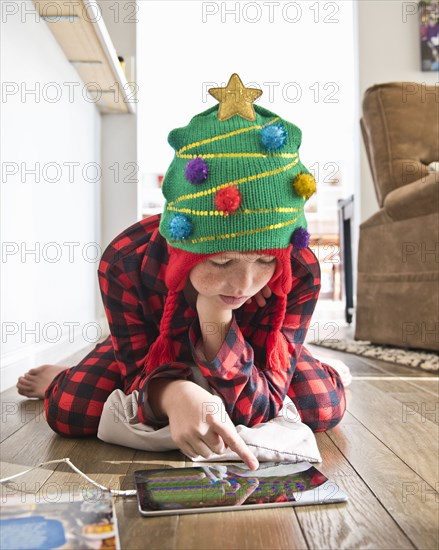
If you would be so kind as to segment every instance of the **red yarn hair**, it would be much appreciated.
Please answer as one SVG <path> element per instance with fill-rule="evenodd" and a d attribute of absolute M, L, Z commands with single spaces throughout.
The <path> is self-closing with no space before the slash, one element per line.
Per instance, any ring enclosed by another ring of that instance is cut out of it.
<path fill-rule="evenodd" d="M 171 322 L 177 307 L 178 293 L 183 290 L 190 272 L 193 267 L 202 261 L 216 254 L 195 254 L 171 247 L 168 243 L 169 260 L 165 276 L 165 281 L 169 290 L 161 320 L 158 338 L 151 346 L 145 359 L 145 366 L 147 375 L 157 367 L 177 360 L 171 333 Z M 276 249 L 256 251 L 251 251 L 252 253 L 276 256 L 277 262 L 275 271 L 268 284 L 269 287 L 276 296 L 277 306 L 273 318 L 273 326 L 266 340 L 266 368 L 276 371 L 289 369 L 290 361 L 291 346 L 281 332 L 285 317 L 287 302 L 287 296 L 291 289 L 292 274 L 291 269 L 291 253 L 292 245 L 284 249 Z"/>

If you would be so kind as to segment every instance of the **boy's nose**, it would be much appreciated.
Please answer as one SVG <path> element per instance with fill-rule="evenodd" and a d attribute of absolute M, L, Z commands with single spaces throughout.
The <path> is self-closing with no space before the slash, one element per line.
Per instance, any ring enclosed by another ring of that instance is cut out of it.
<path fill-rule="evenodd" d="M 253 276 L 250 270 L 246 269 L 243 269 L 232 279 L 231 284 L 232 288 L 234 288 L 233 296 L 246 296 L 250 294 L 253 286 Z"/>

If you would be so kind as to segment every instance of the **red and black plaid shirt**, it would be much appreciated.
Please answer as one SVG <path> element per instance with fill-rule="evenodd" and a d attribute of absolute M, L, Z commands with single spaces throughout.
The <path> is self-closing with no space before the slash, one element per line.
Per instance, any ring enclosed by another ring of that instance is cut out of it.
<path fill-rule="evenodd" d="M 289 370 L 275 372 L 265 369 L 266 356 L 265 345 L 276 306 L 276 296 L 272 296 L 265 307 L 261 308 L 254 301 L 235 310 L 232 325 L 217 356 L 211 361 L 206 361 L 199 347 L 201 336 L 197 313 L 187 302 L 182 291 L 179 296 L 176 312 L 171 323 L 171 334 L 176 344 L 177 362 L 160 365 L 147 377 L 144 372 L 145 355 L 157 337 L 167 292 L 164 277 L 169 257 L 165 239 L 158 232 L 160 214 L 133 225 L 112 241 L 103 254 L 98 270 L 100 289 L 110 328 L 115 357 L 119 363 L 126 393 L 137 389 L 142 400 L 139 409 L 142 422 L 159 426 L 165 424 L 155 419 L 147 402 L 147 385 L 152 378 L 161 377 L 193 379 L 190 364 L 198 366 L 210 386 L 222 397 L 227 412 L 234 423 L 250 426 L 269 420 L 277 415 L 287 393 L 295 400 L 293 375 L 302 353 L 309 354 L 303 345 L 320 289 L 320 268 L 317 258 L 309 248 L 293 250 L 291 258 L 293 279 L 288 301 L 282 333 L 294 348 Z M 325 385 L 320 374 L 297 381 L 308 386 L 300 388 L 300 399 L 312 398 L 314 393 L 328 394 L 327 404 L 340 405 L 334 383 Z M 335 425 L 341 418 L 334 418 Z"/>

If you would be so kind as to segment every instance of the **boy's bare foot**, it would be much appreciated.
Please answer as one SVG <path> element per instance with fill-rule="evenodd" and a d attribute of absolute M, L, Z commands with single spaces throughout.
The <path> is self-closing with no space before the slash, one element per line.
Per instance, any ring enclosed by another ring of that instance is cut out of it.
<path fill-rule="evenodd" d="M 18 381 L 16 385 L 18 393 L 26 397 L 30 397 L 43 399 L 46 389 L 55 377 L 58 374 L 69 367 L 54 365 L 43 365 L 39 367 L 31 369 L 23 376 L 19 377 Z"/>
<path fill-rule="evenodd" d="M 327 355 L 319 350 L 318 352 L 314 352 L 313 356 L 322 362 L 330 366 L 339 374 L 345 388 L 352 383 L 352 375 L 349 367 L 343 361 L 334 358 L 329 355 Z"/>

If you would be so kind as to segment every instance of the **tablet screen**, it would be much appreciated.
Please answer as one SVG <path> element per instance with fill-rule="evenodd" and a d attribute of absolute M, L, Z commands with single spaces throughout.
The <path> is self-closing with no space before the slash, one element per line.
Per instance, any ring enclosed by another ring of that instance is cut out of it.
<path fill-rule="evenodd" d="M 347 499 L 346 495 L 322 473 L 309 463 L 290 464 L 286 463 L 262 463 L 257 471 L 249 470 L 244 464 L 217 464 L 212 465 L 150 470 L 140 470 L 135 472 L 135 479 L 137 487 L 139 508 L 142 513 L 167 512 L 181 513 L 185 511 L 211 511 L 227 507 L 253 507 L 281 505 L 314 504 L 328 502 L 338 502 Z"/>

